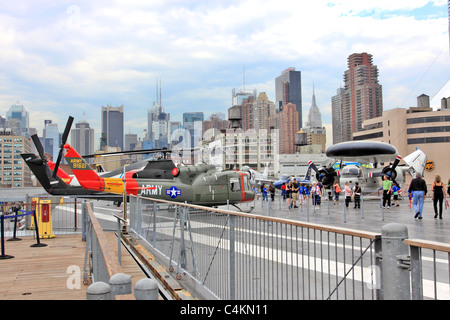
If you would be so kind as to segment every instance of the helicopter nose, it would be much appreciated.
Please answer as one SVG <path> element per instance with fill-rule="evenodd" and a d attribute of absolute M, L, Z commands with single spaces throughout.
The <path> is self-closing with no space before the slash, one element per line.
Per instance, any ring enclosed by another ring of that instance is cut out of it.
<path fill-rule="evenodd" d="M 256 195 L 256 193 L 252 190 L 246 190 L 244 194 L 244 201 L 253 201 Z"/>

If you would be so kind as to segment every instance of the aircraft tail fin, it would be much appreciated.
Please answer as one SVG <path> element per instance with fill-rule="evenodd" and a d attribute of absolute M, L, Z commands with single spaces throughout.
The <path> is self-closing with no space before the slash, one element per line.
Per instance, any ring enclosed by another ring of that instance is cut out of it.
<path fill-rule="evenodd" d="M 122 179 L 118 178 L 103 178 L 99 176 L 95 170 L 91 168 L 89 164 L 81 157 L 75 149 L 67 144 L 63 146 L 66 150 L 65 158 L 72 170 L 72 171 L 77 178 L 81 186 L 86 189 L 98 191 L 103 191 L 117 194 L 121 194 L 123 191 L 123 183 Z"/>
<path fill-rule="evenodd" d="M 268 166 L 266 163 L 265 168 L 263 174 L 263 178 L 267 179 L 268 177 Z"/>
<path fill-rule="evenodd" d="M 81 186 L 86 189 L 100 191 L 104 191 L 104 181 L 98 175 L 89 165 L 78 153 L 75 149 L 67 144 L 63 146 L 66 150 L 65 158 L 75 176 L 76 176 Z"/>
<path fill-rule="evenodd" d="M 70 184 L 70 183 L 73 178 L 73 176 L 71 176 L 59 167 L 57 170 L 57 176 L 61 178 L 66 184 Z M 47 162 L 47 163 L 51 171 L 53 172 L 55 169 L 56 164 L 54 162 L 50 161 Z"/>
<path fill-rule="evenodd" d="M 305 174 L 304 180 L 311 181 L 311 174 L 312 168 L 311 164 L 310 164 L 307 169 L 306 173 Z"/>
<path fill-rule="evenodd" d="M 61 189 L 67 189 L 68 186 L 58 175 L 55 180 L 52 176 L 52 171 L 42 158 L 38 158 L 35 154 L 31 153 L 25 153 L 20 155 L 21 156 L 43 188 L 50 194 L 60 194 L 53 192 L 57 190 L 61 192 Z"/>
<path fill-rule="evenodd" d="M 417 150 L 403 158 L 404 162 L 411 168 L 407 171 L 411 174 L 411 176 L 415 177 L 415 174 L 418 172 L 422 174 L 423 177 L 424 170 L 427 162 L 427 157 L 425 153 L 419 149 L 415 149 Z"/>

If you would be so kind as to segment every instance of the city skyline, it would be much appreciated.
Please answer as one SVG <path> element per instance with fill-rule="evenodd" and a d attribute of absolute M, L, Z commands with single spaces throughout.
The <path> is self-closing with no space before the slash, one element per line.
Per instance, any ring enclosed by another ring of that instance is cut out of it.
<path fill-rule="evenodd" d="M 423 93 L 429 95 L 434 107 L 439 106 L 439 100 L 450 95 L 449 80 L 448 9 L 446 0 L 428 1 L 415 0 L 371 3 L 363 1 L 327 2 L 320 1 L 305 4 L 289 1 L 273 4 L 269 1 L 231 1 L 226 4 L 197 1 L 170 2 L 147 4 L 143 2 L 92 2 L 76 1 L 71 4 L 57 4 L 45 1 L 37 3 L 30 1 L 0 4 L 1 55 L 0 98 L 0 114 L 4 114 L 18 100 L 30 113 L 30 125 L 41 134 L 45 119 L 52 119 L 62 131 L 69 115 L 80 121 L 86 111 L 87 120 L 95 130 L 97 139 L 101 130 L 100 107 L 109 104 L 113 106 L 124 105 L 124 132 L 137 133 L 140 138 L 148 123 L 144 119 L 148 110 L 159 97 L 155 93 L 155 79 L 161 80 L 161 104 L 174 121 L 181 121 L 183 112 L 204 112 L 206 119 L 214 112 L 226 113 L 231 106 L 231 91 L 245 87 L 266 93 L 270 101 L 275 102 L 275 79 L 283 70 L 292 67 L 301 72 L 303 114 L 307 114 L 314 83 L 317 100 L 324 124 L 331 125 L 331 98 L 343 83 L 342 79 L 349 55 L 358 52 L 369 52 L 379 69 L 384 109 L 414 106 L 416 97 Z"/>

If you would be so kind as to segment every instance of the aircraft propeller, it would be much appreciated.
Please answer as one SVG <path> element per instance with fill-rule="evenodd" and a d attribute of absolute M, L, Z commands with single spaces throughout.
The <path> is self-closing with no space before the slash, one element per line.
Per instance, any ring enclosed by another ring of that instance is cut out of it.
<path fill-rule="evenodd" d="M 74 118 L 71 116 L 69 116 L 64 132 L 63 132 L 61 144 L 59 150 L 58 158 L 57 159 L 53 173 L 53 178 L 56 178 L 58 169 L 62 158 L 62 154 L 63 148 L 66 143 Z"/>
<path fill-rule="evenodd" d="M 334 181 L 334 177 L 338 176 L 339 175 L 339 171 L 334 170 L 333 168 L 328 169 L 324 168 L 322 168 L 319 170 L 313 162 L 314 161 L 309 161 L 308 164 L 316 173 L 316 179 L 320 182 L 324 184 L 325 186 L 330 185 L 332 185 Z"/>
<path fill-rule="evenodd" d="M 369 177 L 379 177 L 388 176 L 388 179 L 396 183 L 395 178 L 397 177 L 397 173 L 396 170 L 395 170 L 399 163 L 402 158 L 401 156 L 397 156 L 392 165 L 384 167 L 382 171 L 381 172 L 369 173 Z"/>

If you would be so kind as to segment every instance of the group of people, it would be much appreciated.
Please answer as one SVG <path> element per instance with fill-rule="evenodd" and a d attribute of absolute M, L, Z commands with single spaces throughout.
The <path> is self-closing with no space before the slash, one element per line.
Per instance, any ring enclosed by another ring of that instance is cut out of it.
<path fill-rule="evenodd" d="M 275 187 L 272 181 L 270 184 L 268 188 L 267 188 L 266 184 L 262 184 L 261 187 L 262 200 L 264 201 L 268 201 L 268 192 L 270 193 L 271 197 L 271 201 L 274 201 L 275 193 Z M 253 187 L 253 188 L 256 194 L 256 186 Z"/>
<path fill-rule="evenodd" d="M 361 206 L 361 201 L 360 203 L 361 198 L 362 190 L 358 182 L 355 182 L 354 186 L 350 188 L 350 184 L 347 180 L 344 187 L 345 206 L 348 208 L 352 198 L 354 199 L 354 208 L 360 208 Z M 334 195 L 334 205 L 339 204 L 339 200 L 342 190 L 337 180 L 336 179 L 332 187 L 332 191 Z"/>
<path fill-rule="evenodd" d="M 411 182 L 408 191 L 409 196 L 413 203 L 415 214 L 414 218 L 422 219 L 424 201 L 428 192 L 426 183 L 421 174 L 417 173 L 415 178 Z M 438 216 L 442 220 L 443 205 L 445 199 L 446 207 L 448 204 L 447 199 L 447 195 L 450 196 L 450 178 L 448 181 L 447 186 L 447 190 L 445 190 L 445 185 L 440 176 L 436 175 L 431 187 L 433 193 L 432 196 L 434 211 L 435 215 L 434 216 L 435 220 Z"/>
<path fill-rule="evenodd" d="M 399 194 L 402 190 L 400 188 L 397 184 L 397 183 L 390 180 L 389 179 L 387 175 L 385 175 L 382 182 L 383 200 L 382 204 L 383 208 L 388 209 L 390 209 L 391 205 L 391 195 L 393 195 L 393 199 L 396 204 L 396 206 L 399 206 Z"/>
<path fill-rule="evenodd" d="M 319 182 L 313 182 L 311 188 L 307 185 L 298 183 L 295 178 L 287 183 L 283 183 L 280 191 L 284 202 L 287 198 L 289 209 L 296 208 L 311 197 L 314 208 L 314 210 L 320 209 L 321 199 L 325 193 L 323 185 Z M 413 205 L 415 212 L 414 218 L 422 219 L 423 205 L 428 191 L 426 183 L 421 174 L 417 173 L 415 178 L 411 182 L 408 189 L 408 196 Z M 431 187 L 433 193 L 432 197 L 434 209 L 434 218 L 438 217 L 442 220 L 443 205 L 448 206 L 447 197 L 450 196 L 450 178 L 446 186 L 440 176 L 436 175 Z M 360 208 L 362 190 L 357 181 L 352 188 L 347 181 L 343 191 L 336 179 L 332 187 L 332 191 L 334 196 L 334 205 L 339 204 L 340 193 L 344 192 L 345 200 L 345 206 L 348 208 L 352 198 L 354 201 L 354 209 Z M 382 182 L 382 207 L 388 210 L 391 206 L 391 196 L 393 196 L 394 205 L 399 206 L 399 196 L 402 191 L 399 186 L 385 175 Z M 268 201 L 268 195 L 270 192 L 271 200 L 274 201 L 275 193 L 275 187 L 272 181 L 268 188 L 265 183 L 261 187 L 261 193 L 264 201 Z M 256 185 L 254 189 L 256 192 Z"/>
<path fill-rule="evenodd" d="M 306 203 L 307 199 L 311 198 L 315 210 L 319 210 L 320 208 L 322 196 L 326 193 L 323 186 L 320 182 L 313 182 L 311 186 L 297 182 L 295 178 L 287 183 L 284 182 L 281 187 L 281 194 L 283 201 L 288 201 L 288 209 L 294 208 L 298 208 L 298 205 L 303 205 L 301 204 Z M 268 191 L 271 196 L 271 200 L 274 202 L 275 188 L 272 182 L 271 182 L 268 188 L 264 183 L 261 187 L 262 200 L 267 202 L 268 198 Z M 255 192 L 257 187 L 254 187 Z"/>
<path fill-rule="evenodd" d="M 311 196 L 313 200 L 314 209 L 320 209 L 321 197 L 323 192 L 323 188 L 322 184 L 314 182 L 312 187 L 310 188 L 305 184 L 298 183 L 295 178 L 287 183 L 283 183 L 281 187 L 281 193 L 284 201 L 288 200 L 288 205 L 289 209 L 294 208 L 298 208 L 297 204 L 301 205 Z"/>

